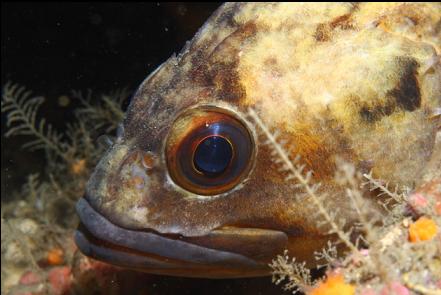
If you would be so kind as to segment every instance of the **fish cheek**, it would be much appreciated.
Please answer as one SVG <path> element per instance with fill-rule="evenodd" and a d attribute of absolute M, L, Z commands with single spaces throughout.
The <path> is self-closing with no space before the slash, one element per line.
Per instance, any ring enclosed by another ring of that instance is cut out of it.
<path fill-rule="evenodd" d="M 95 186 L 104 186 L 104 198 L 102 202 L 98 203 L 91 202 L 106 218 L 118 225 L 138 228 L 143 227 L 148 223 L 149 210 L 148 205 L 153 201 L 151 192 L 153 187 L 158 186 L 159 181 L 158 176 L 161 170 L 160 159 L 157 153 L 132 148 L 127 150 L 126 154 L 116 166 L 101 180 L 102 184 L 95 184 Z M 94 198 L 93 194 L 90 198 Z"/>

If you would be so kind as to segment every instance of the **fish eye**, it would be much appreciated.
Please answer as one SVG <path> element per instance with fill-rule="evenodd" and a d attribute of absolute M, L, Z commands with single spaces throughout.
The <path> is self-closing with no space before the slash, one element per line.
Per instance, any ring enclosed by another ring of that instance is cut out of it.
<path fill-rule="evenodd" d="M 202 195 L 216 195 L 229 191 L 238 185 L 248 175 L 253 163 L 255 147 L 253 138 L 246 124 L 231 111 L 221 108 L 209 106 L 205 106 L 188 110 L 177 117 L 166 140 L 165 156 L 170 177 L 177 185 L 190 192 Z"/>
<path fill-rule="evenodd" d="M 225 171 L 231 161 L 233 155 L 233 151 L 232 146 L 227 139 L 217 135 L 213 135 L 206 138 L 198 144 L 193 157 L 193 162 L 196 168 L 200 173 L 204 174 L 209 177 L 215 177 Z"/>

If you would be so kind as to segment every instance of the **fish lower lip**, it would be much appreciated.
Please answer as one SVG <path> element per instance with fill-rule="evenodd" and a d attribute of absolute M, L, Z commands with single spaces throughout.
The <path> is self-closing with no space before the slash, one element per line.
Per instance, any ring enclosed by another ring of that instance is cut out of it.
<path fill-rule="evenodd" d="M 138 253 L 135 253 L 129 249 L 114 245 L 98 239 L 92 236 L 81 224 L 80 227 L 75 233 L 75 242 L 82 253 L 93 258 L 117 265 L 137 269 L 160 269 L 175 268 L 176 265 L 160 257 L 155 257 L 151 255 L 142 255 Z"/>
<path fill-rule="evenodd" d="M 87 255 L 117 265 L 159 273 L 174 274 L 166 269 L 181 269 L 185 272 L 191 270 L 196 271 L 192 274 L 183 274 L 178 270 L 175 274 L 179 275 L 198 276 L 196 269 L 207 271 L 207 269 L 218 268 L 226 269 L 226 278 L 231 270 L 251 271 L 255 274 L 263 275 L 267 273 L 267 266 L 239 254 L 207 248 L 182 241 L 165 237 L 152 232 L 138 231 L 122 228 L 112 223 L 100 214 L 83 198 L 78 201 L 76 208 L 82 224 L 75 234 L 75 240 L 80 250 Z"/>

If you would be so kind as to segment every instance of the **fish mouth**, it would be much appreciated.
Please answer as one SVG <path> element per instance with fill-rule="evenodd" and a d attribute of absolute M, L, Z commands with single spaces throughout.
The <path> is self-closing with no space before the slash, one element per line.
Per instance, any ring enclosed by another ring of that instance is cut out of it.
<path fill-rule="evenodd" d="M 81 222 L 75 233 L 75 242 L 83 254 L 108 263 L 124 267 L 156 274 L 161 274 L 175 276 L 217 278 L 233 278 L 262 276 L 269 275 L 269 268 L 267 264 L 236 253 L 205 247 L 184 241 L 178 237 L 165 235 L 150 231 L 133 230 L 120 227 L 112 223 L 95 210 L 85 198 L 81 198 L 75 206 Z"/>

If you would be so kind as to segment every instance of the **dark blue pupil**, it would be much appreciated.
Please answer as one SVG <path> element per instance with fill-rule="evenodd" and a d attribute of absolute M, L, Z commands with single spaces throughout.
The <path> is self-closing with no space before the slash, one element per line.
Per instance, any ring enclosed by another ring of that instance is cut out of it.
<path fill-rule="evenodd" d="M 228 166 L 231 160 L 233 153 L 231 145 L 227 140 L 221 137 L 217 136 L 212 136 L 207 138 L 200 142 L 196 149 L 193 160 L 195 166 L 197 170 L 203 173 L 208 176 L 216 176 L 223 172 Z"/>

